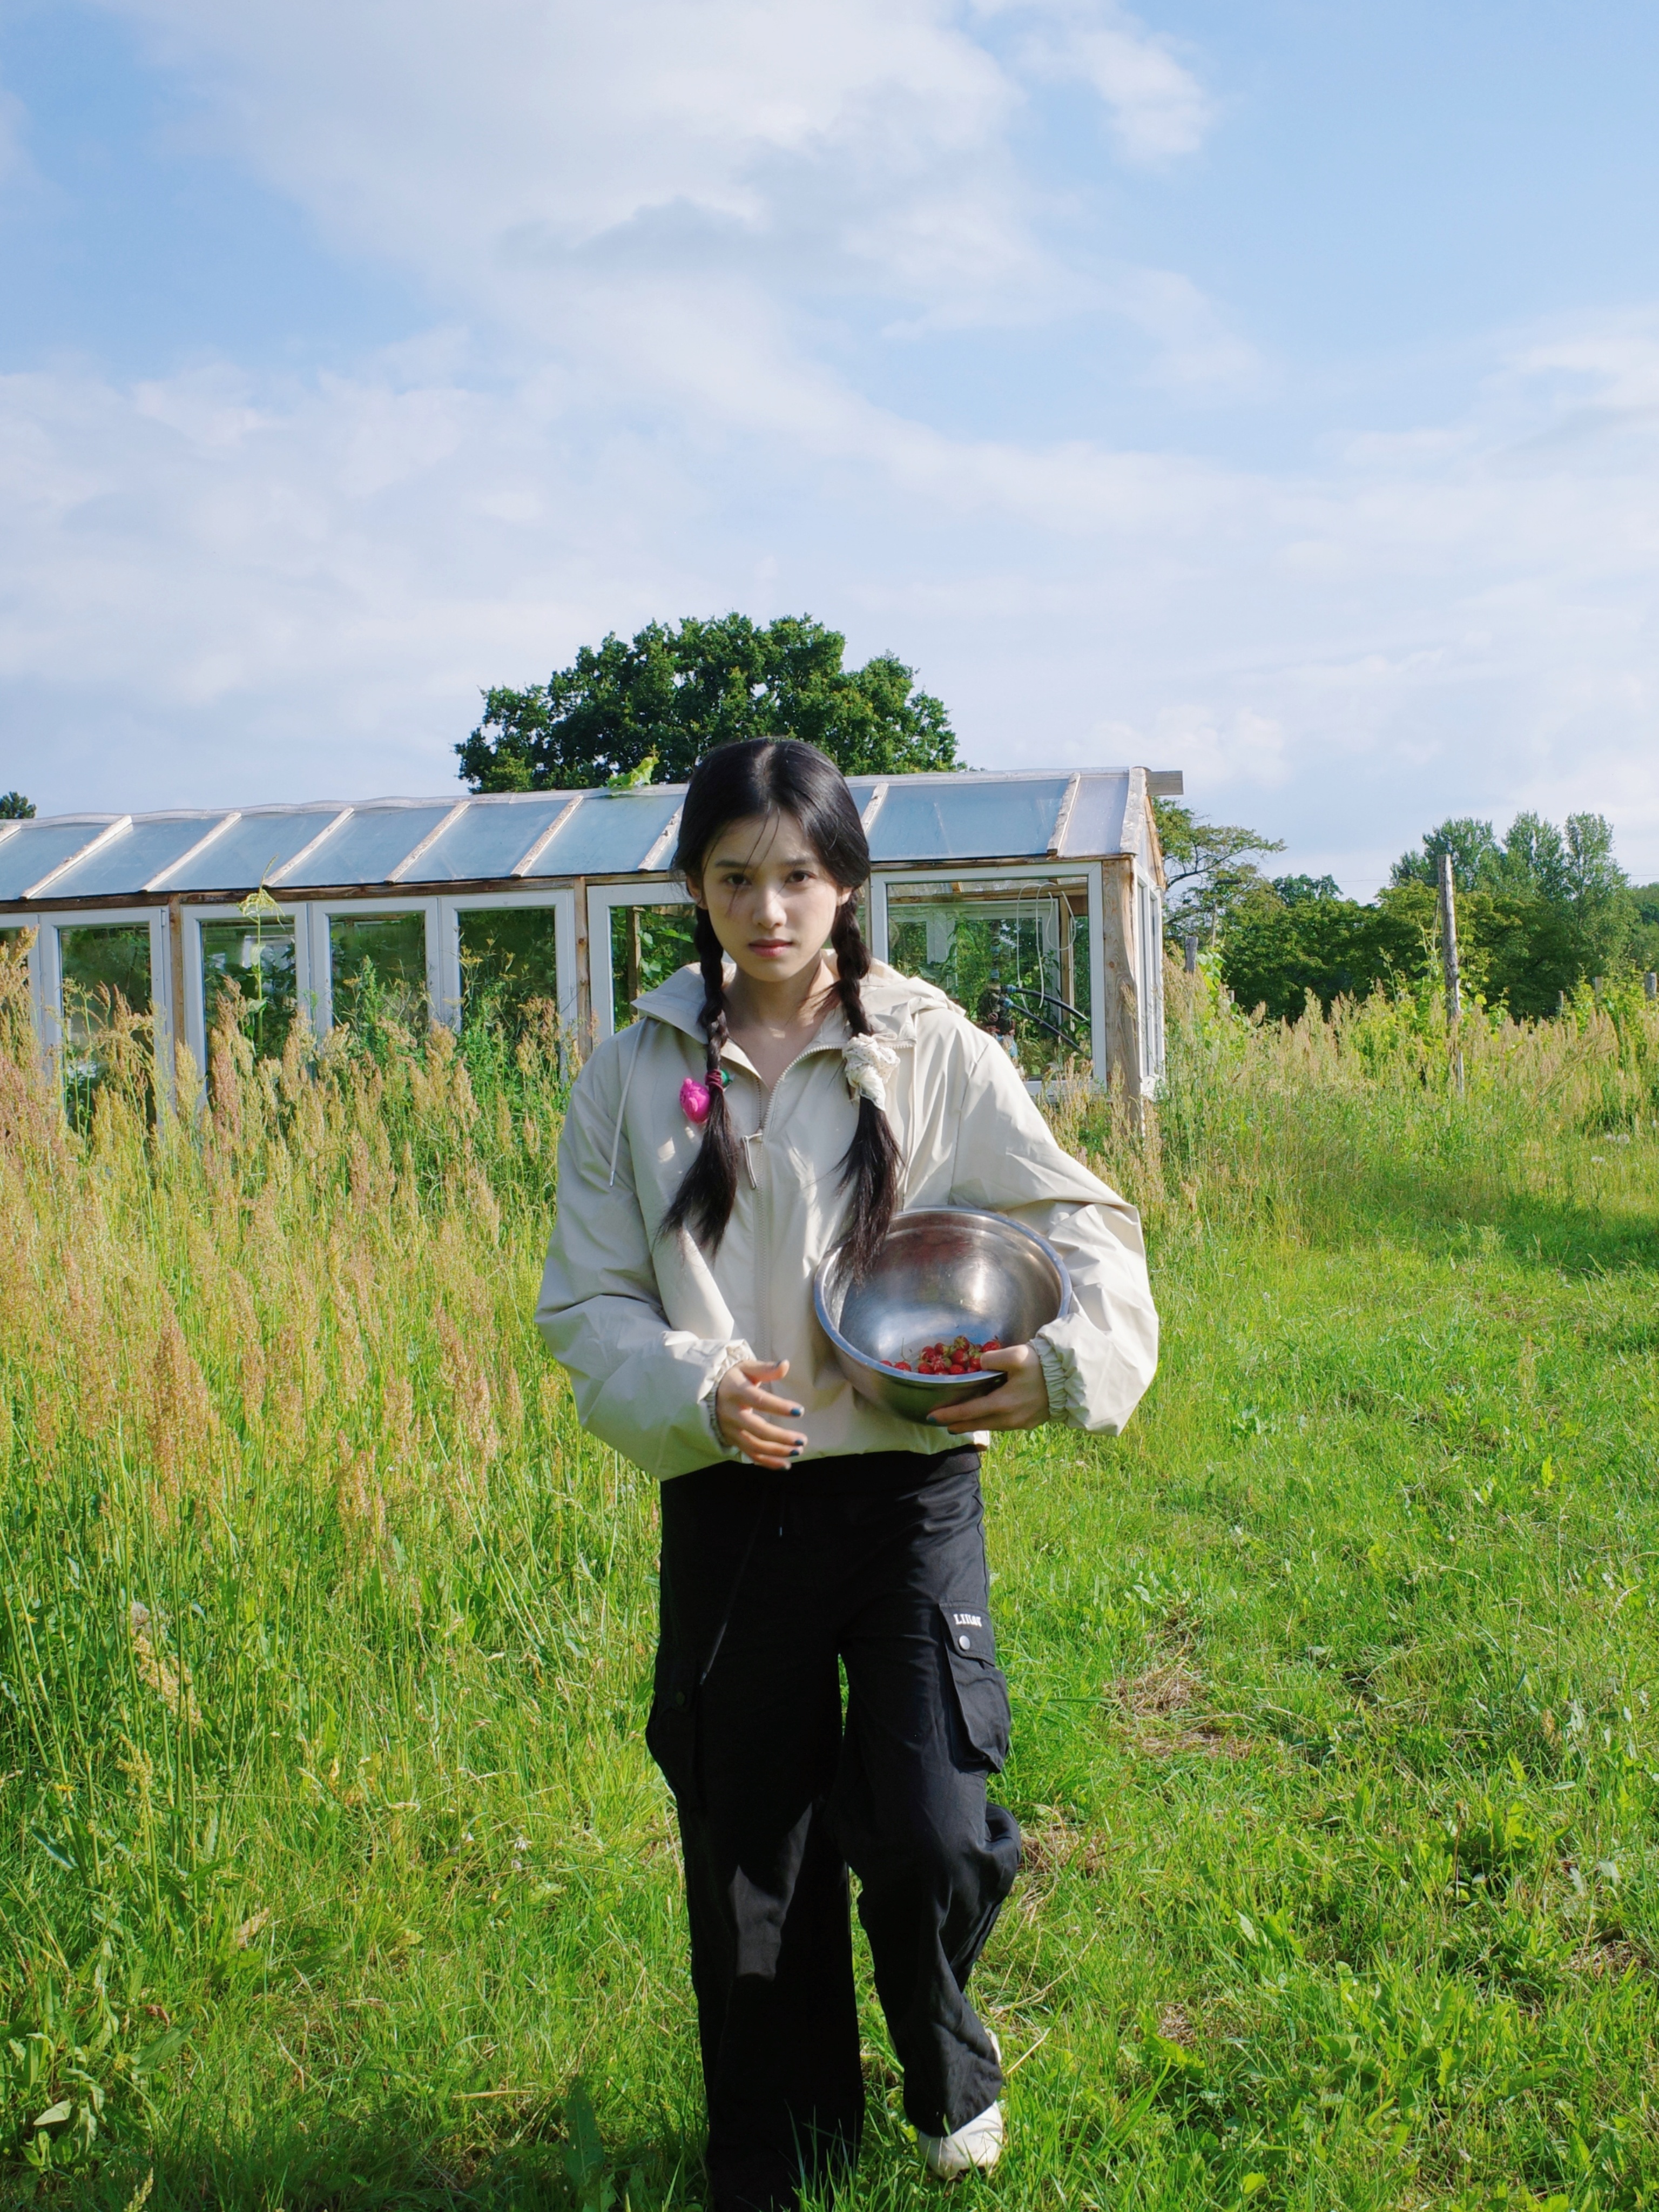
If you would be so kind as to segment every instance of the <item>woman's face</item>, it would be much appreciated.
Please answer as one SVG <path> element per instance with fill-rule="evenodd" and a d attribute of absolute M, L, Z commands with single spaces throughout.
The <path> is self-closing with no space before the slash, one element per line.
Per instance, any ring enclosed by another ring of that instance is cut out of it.
<path fill-rule="evenodd" d="M 758 982 L 784 982 L 815 966 L 831 931 L 838 907 L 853 894 L 834 883 L 798 822 L 785 812 L 736 820 L 719 834 L 706 853 L 701 879 L 690 879 L 689 887 L 696 903 L 706 908 L 720 944 L 743 975 Z"/>

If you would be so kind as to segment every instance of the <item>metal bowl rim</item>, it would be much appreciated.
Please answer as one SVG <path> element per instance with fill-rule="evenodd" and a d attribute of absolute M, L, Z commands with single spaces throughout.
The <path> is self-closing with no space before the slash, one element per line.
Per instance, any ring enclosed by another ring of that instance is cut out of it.
<path fill-rule="evenodd" d="M 845 1239 L 832 1248 L 819 1262 L 813 1277 L 813 1302 L 816 1317 L 834 1347 L 870 1372 L 927 1387 L 959 1385 L 972 1379 L 1004 1380 L 1007 1370 L 974 1370 L 962 1375 L 935 1376 L 905 1371 L 866 1354 L 844 1337 L 828 1314 L 823 1287 L 825 1278 L 845 1249 Z M 1058 1251 L 1042 1235 L 1022 1224 L 987 1208 L 957 1206 L 921 1207 L 896 1214 L 889 1231 L 890 1237 L 904 1222 L 918 1222 L 931 1217 L 989 1220 L 1028 1239 L 1044 1254 L 1057 1271 L 1061 1288 L 1061 1302 L 1055 1320 L 1066 1319 L 1074 1302 L 1070 1273 Z"/>

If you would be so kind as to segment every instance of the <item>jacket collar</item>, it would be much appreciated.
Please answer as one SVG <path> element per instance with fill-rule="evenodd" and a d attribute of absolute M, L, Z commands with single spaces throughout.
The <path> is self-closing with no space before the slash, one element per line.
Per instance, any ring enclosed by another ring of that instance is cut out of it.
<path fill-rule="evenodd" d="M 946 994 L 922 980 L 901 974 L 885 963 L 873 961 L 861 988 L 861 998 L 874 1035 L 896 1046 L 915 1042 L 917 1014 L 923 1008 L 951 1006 Z M 635 1010 L 703 1043 L 703 1033 L 700 1018 L 704 990 L 700 969 L 693 963 L 680 969 L 662 984 L 633 1000 Z M 838 1004 L 830 1011 L 808 1050 L 842 1048 L 850 1039 L 844 1015 Z M 735 967 L 729 961 L 725 968 L 728 988 L 736 975 Z"/>

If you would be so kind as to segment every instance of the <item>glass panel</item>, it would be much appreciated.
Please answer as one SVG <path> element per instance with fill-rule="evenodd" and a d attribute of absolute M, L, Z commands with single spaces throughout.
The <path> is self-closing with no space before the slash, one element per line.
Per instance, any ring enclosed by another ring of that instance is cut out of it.
<path fill-rule="evenodd" d="M 285 877 L 280 889 L 380 883 L 451 811 L 449 804 L 439 802 L 431 805 L 366 810 L 354 814 L 295 873 Z"/>
<path fill-rule="evenodd" d="M 239 1023 L 253 1043 L 257 1058 L 279 1059 L 298 1010 L 295 922 L 288 919 L 258 915 L 251 918 L 204 922 L 201 927 L 204 1002 L 210 1032 L 227 1020 Z"/>
<path fill-rule="evenodd" d="M 0 923 L 0 971 L 9 978 L 21 972 L 23 986 L 27 988 L 28 955 L 33 933 L 27 927 Z"/>
<path fill-rule="evenodd" d="M 425 915 L 416 912 L 329 917 L 333 1018 L 337 1024 L 388 1018 L 423 1031 L 428 1021 Z"/>
<path fill-rule="evenodd" d="M 556 914 L 550 906 L 464 909 L 459 917 L 464 1025 L 480 1021 L 513 1030 L 558 1018 Z"/>
<path fill-rule="evenodd" d="M 999 1037 L 1026 1075 L 1038 1077 L 1089 1062 L 1091 1057 L 1088 902 L 1085 884 L 1036 878 L 988 884 L 888 886 L 889 958 L 893 967 L 936 983 L 958 1002 L 975 1022 Z"/>
<path fill-rule="evenodd" d="M 696 959 L 694 939 L 696 909 L 690 902 L 670 904 L 617 906 L 611 909 L 614 1026 L 619 1030 L 633 1021 L 632 1000 L 661 983 L 681 967 Z"/>
<path fill-rule="evenodd" d="M 21 828 L 0 838 L 0 900 L 21 899 L 30 887 L 102 833 L 106 823 L 84 822 L 66 824 L 25 823 Z"/>
<path fill-rule="evenodd" d="M 149 883 L 210 832 L 215 817 L 143 818 L 73 866 L 51 886 L 52 899 L 118 895 L 137 896 Z"/>
<path fill-rule="evenodd" d="M 184 869 L 169 872 L 161 888 L 172 890 L 253 890 L 316 837 L 342 810 L 327 808 L 261 812 L 245 815 Z"/>
<path fill-rule="evenodd" d="M 587 794 L 536 863 L 538 877 L 555 876 L 623 874 L 640 871 L 646 855 L 671 822 L 681 802 L 682 793 L 645 791 Z"/>
<path fill-rule="evenodd" d="M 507 877 L 569 802 L 571 793 L 551 793 L 534 799 L 482 799 L 473 801 L 418 862 L 410 875 L 423 882 L 478 881 Z M 548 872 L 538 860 L 535 872 L 538 877 Z"/>
<path fill-rule="evenodd" d="M 110 1070 L 112 1036 L 119 1030 L 126 1016 L 147 1017 L 150 1010 L 150 927 L 142 923 L 61 927 L 58 933 L 61 971 L 64 1047 L 63 1072 L 72 1120 L 83 1121 L 96 1088 Z"/>
<path fill-rule="evenodd" d="M 1112 775 L 1085 775 L 1081 781 L 1063 841 L 1066 857 L 1097 857 L 1115 854 L 1122 849 L 1123 826 L 1128 791 L 1128 774 L 1125 771 Z"/>
<path fill-rule="evenodd" d="M 910 860 L 987 859 L 1046 854 L 1069 777 L 1033 777 L 982 782 L 942 779 L 912 784 L 895 780 L 869 831 L 872 859 L 880 864 Z"/>

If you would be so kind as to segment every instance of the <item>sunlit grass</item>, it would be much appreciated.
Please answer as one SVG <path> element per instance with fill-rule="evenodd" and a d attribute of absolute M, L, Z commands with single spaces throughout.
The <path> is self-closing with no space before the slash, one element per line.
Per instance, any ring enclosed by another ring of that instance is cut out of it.
<path fill-rule="evenodd" d="M 0 2063 L 6 2201 L 153 2206 L 690 2206 L 702 2202 L 698 2088 L 672 1814 L 641 1739 L 654 1624 L 654 1488 L 580 1435 L 528 1322 L 549 1218 L 562 1091 L 553 1043 L 374 1036 L 260 1070 L 222 1041 L 211 1115 L 146 1124 L 142 1034 L 115 1041 L 89 1132 L 75 1138 L 36 1076 L 16 975 L 0 966 Z M 1047 1431 L 998 1448 L 987 1471 L 995 1601 L 1015 1698 L 1016 1753 L 1000 1787 L 1029 1833 L 1028 1867 L 975 1980 L 1012 2068 L 1006 2166 L 963 2199 L 1037 2207 L 1638 2206 L 1659 2201 L 1651 2078 L 1659 2042 L 1658 1681 L 1659 1030 L 1633 1001 L 1531 1031 L 1470 1028 L 1460 1099 L 1431 1018 L 1383 1006 L 1291 1032 L 1254 1030 L 1200 992 L 1174 1013 L 1170 1094 L 1154 1129 L 1137 1133 L 1080 1100 L 1059 1122 L 1146 1206 L 1167 1339 L 1164 1371 L 1128 1436 L 1114 1443 Z M 853 2207 L 924 2204 L 880 2015 L 866 1996 L 872 2128 Z"/>

